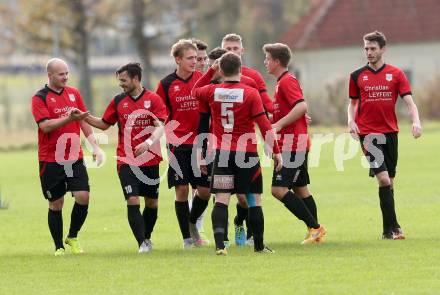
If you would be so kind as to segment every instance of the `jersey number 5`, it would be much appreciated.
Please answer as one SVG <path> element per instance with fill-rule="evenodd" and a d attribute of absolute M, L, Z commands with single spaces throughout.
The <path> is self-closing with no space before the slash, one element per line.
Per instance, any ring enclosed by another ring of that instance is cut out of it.
<path fill-rule="evenodd" d="M 222 125 L 224 128 L 225 132 L 232 132 L 234 124 L 234 115 L 233 110 L 230 109 L 233 108 L 233 103 L 222 103 L 221 106 L 221 118 Z"/>

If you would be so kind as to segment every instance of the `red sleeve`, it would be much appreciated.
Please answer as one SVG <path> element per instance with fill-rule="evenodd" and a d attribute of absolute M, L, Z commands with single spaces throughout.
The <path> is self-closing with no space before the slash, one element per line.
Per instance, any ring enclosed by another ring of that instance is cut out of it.
<path fill-rule="evenodd" d="M 259 91 L 263 105 L 266 111 L 270 113 L 273 113 L 274 107 L 273 108 L 273 103 L 268 94 L 267 91 L 263 91 L 261 92 Z M 247 85 L 256 89 L 259 90 L 258 86 L 254 79 L 253 79 L 250 77 L 243 75 L 242 78 L 242 82 Z"/>
<path fill-rule="evenodd" d="M 259 91 L 265 110 L 270 113 L 273 113 L 274 109 L 273 102 L 270 98 L 267 92 L 267 88 L 264 80 L 261 74 L 257 71 L 255 71 L 255 74 L 253 78 L 257 85 L 257 88 Z"/>
<path fill-rule="evenodd" d="M 112 100 L 106 109 L 102 117 L 102 121 L 110 125 L 114 125 L 118 120 L 118 116 L 114 99 L 112 99 Z"/>
<path fill-rule="evenodd" d="M 50 119 L 50 115 L 46 105 L 42 98 L 38 96 L 34 96 L 33 95 L 32 100 L 31 108 L 33 116 L 37 124 L 38 124 L 46 120 Z"/>
<path fill-rule="evenodd" d="M 194 92 L 193 91 L 198 88 L 208 85 L 209 85 L 215 73 L 215 71 L 210 67 L 206 73 L 200 78 L 197 80 L 193 87 L 192 91 L 192 95 L 194 96 Z"/>
<path fill-rule="evenodd" d="M 249 90 L 251 91 L 247 90 L 244 91 L 249 91 L 247 94 L 250 100 L 251 100 L 250 109 L 250 116 L 251 118 L 255 118 L 261 115 L 265 114 L 264 108 L 261 100 L 257 90 L 255 89 L 254 89 Z"/>
<path fill-rule="evenodd" d="M 266 143 L 272 146 L 272 151 L 275 155 L 276 154 L 280 153 L 280 151 L 277 143 L 275 134 L 273 130 L 269 121 L 266 116 L 258 116 L 255 120 L 255 121 L 259 127 L 260 130 Z"/>
<path fill-rule="evenodd" d="M 76 91 L 77 97 L 78 97 L 77 106 L 78 104 L 78 109 L 84 112 L 87 112 L 87 107 L 86 107 L 82 97 L 79 91 Z"/>
<path fill-rule="evenodd" d="M 163 102 L 162 98 L 158 95 L 154 93 L 152 93 L 151 102 L 152 100 L 152 106 L 151 110 L 152 112 L 159 120 L 164 121 L 167 119 L 167 113 L 165 104 Z"/>
<path fill-rule="evenodd" d="M 411 88 L 408 80 L 406 76 L 403 71 L 400 71 L 399 82 L 399 89 L 398 87 L 399 94 L 402 98 L 403 97 L 406 95 L 411 95 Z"/>
<path fill-rule="evenodd" d="M 278 90 L 283 98 L 287 100 L 287 101 L 292 107 L 296 105 L 298 103 L 302 101 L 304 101 L 302 93 L 302 90 L 299 83 L 296 79 L 292 78 L 291 79 L 287 79 L 282 81 L 279 86 Z"/>
<path fill-rule="evenodd" d="M 349 84 L 349 97 L 352 99 L 359 99 L 360 93 L 359 86 L 358 88 L 357 81 L 355 81 L 353 75 L 350 75 Z"/>
<path fill-rule="evenodd" d="M 197 99 L 200 113 L 210 113 L 209 102 L 210 91 L 212 87 L 211 88 L 211 83 L 210 85 L 206 85 L 202 87 L 197 88 L 193 87 L 193 96 Z"/>

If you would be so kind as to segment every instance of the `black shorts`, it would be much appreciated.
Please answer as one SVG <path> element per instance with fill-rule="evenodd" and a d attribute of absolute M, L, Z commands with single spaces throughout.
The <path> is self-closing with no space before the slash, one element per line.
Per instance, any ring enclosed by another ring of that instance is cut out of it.
<path fill-rule="evenodd" d="M 179 146 L 180 147 L 169 146 L 168 152 L 169 156 L 168 183 L 168 187 L 171 188 L 178 185 L 186 185 L 190 184 L 194 189 L 198 186 L 206 187 L 210 187 L 210 184 L 208 180 L 208 175 L 202 174 L 198 166 L 196 156 L 193 152 L 192 145 L 188 145 L 183 147 Z"/>
<path fill-rule="evenodd" d="M 283 162 L 283 166 L 281 170 L 277 172 L 273 169 L 272 186 L 285 187 L 291 189 L 294 187 L 303 187 L 310 184 L 310 180 L 308 172 L 308 152 L 283 152 L 282 155 Z"/>
<path fill-rule="evenodd" d="M 243 194 L 250 193 L 261 194 L 263 190 L 263 186 L 262 173 L 258 154 L 254 152 L 247 152 L 223 151 L 216 152 L 212 170 L 211 189 L 211 193 L 230 193 Z"/>
<path fill-rule="evenodd" d="M 384 171 L 388 171 L 389 176 L 393 178 L 395 177 L 398 157 L 398 133 L 386 133 L 384 134 L 372 134 L 365 136 L 360 136 L 360 140 L 362 149 L 370 165 L 369 176 L 373 177 L 377 174 Z"/>
<path fill-rule="evenodd" d="M 136 167 L 138 166 L 131 166 L 127 164 L 118 165 L 118 174 L 123 192 L 126 200 L 130 197 L 135 196 L 139 196 L 148 197 L 153 199 L 157 199 L 159 194 L 159 185 L 160 181 L 159 170 L 159 165 Z"/>
<path fill-rule="evenodd" d="M 44 197 L 51 202 L 63 197 L 67 191 L 75 192 L 78 191 L 90 191 L 89 182 L 87 171 L 83 161 L 83 159 L 71 162 L 66 162 L 62 165 L 56 162 L 39 162 L 40 180 Z"/>

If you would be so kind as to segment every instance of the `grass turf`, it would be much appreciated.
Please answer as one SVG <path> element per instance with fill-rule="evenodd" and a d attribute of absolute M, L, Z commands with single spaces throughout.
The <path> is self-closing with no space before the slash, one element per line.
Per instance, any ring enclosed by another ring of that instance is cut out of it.
<path fill-rule="evenodd" d="M 185 251 L 181 250 L 181 238 L 174 212 L 174 194 L 163 181 L 160 189 L 159 216 L 153 236 L 154 252 L 140 256 L 126 218 L 126 208 L 116 173 L 113 148 L 107 147 L 108 162 L 101 169 L 89 169 L 91 189 L 91 203 L 87 221 L 80 234 L 80 240 L 87 253 L 80 256 L 71 255 L 67 246 L 67 256 L 53 257 L 53 245 L 47 225 L 47 205 L 42 196 L 39 183 L 36 151 L 0 153 L 1 170 L 0 174 L 1 198 L 10 201 L 9 209 L 0 211 L 0 294 L 186 294 L 193 293 L 218 294 L 436 294 L 439 288 L 440 236 L 437 230 L 440 205 L 440 189 L 436 186 L 440 161 L 437 156 L 439 148 L 440 124 L 426 124 L 424 136 L 416 141 L 409 135 L 409 126 L 402 126 L 400 137 L 398 174 L 395 186 L 396 204 L 399 220 L 408 237 L 405 241 L 380 241 L 381 223 L 376 181 L 367 176 L 368 171 L 360 166 L 360 151 L 354 159 L 343 162 L 345 171 L 337 173 L 333 159 L 333 144 L 323 145 L 319 166 L 310 168 L 311 189 L 317 202 L 320 220 L 328 229 L 327 244 L 303 246 L 299 245 L 305 233 L 305 226 L 290 215 L 283 205 L 270 196 L 271 169 L 264 169 L 264 190 L 265 242 L 277 252 L 273 255 L 257 255 L 248 247 L 239 248 L 232 246 L 227 257 L 216 257 L 212 246 Z M 66 197 L 64 215 L 64 233 L 68 230 L 73 199 Z M 205 221 L 206 234 L 213 240 L 210 225 L 210 204 Z M 235 213 L 235 199 L 230 204 L 230 223 Z M 233 239 L 233 229 L 230 225 L 230 238 Z"/>

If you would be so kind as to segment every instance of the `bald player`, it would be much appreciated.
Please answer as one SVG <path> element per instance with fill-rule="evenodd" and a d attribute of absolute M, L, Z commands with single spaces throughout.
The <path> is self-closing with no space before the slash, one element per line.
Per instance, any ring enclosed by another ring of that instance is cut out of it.
<path fill-rule="evenodd" d="M 87 217 L 89 200 L 89 189 L 88 176 L 83 159 L 83 153 L 80 143 L 80 129 L 93 147 L 93 158 L 99 165 L 102 160 L 102 154 L 98 146 L 91 127 L 82 120 L 89 115 L 79 91 L 75 88 L 67 86 L 69 71 L 68 65 L 62 59 L 54 58 L 48 61 L 46 67 L 48 79 L 48 83 L 32 97 L 32 114 L 38 126 L 38 146 L 39 172 L 42 190 L 44 197 L 48 202 L 48 224 L 55 246 L 55 256 L 61 256 L 65 254 L 65 250 L 63 242 L 63 225 L 62 212 L 65 192 L 70 191 L 75 201 L 71 215 L 71 220 L 69 232 L 64 242 L 71 247 L 72 253 L 77 254 L 84 252 L 76 237 Z"/>

